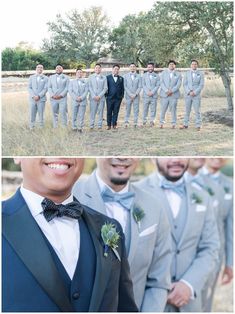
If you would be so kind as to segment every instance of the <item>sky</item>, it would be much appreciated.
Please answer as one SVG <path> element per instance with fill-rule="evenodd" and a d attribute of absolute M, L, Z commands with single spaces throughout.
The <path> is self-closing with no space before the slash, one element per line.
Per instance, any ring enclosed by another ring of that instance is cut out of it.
<path fill-rule="evenodd" d="M 72 9 L 76 8 L 79 12 L 91 6 L 101 6 L 109 17 L 113 26 L 118 25 L 122 18 L 128 14 L 135 14 L 141 11 L 146 11 L 150 10 L 156 1 L 154 0 L 113 0 L 115 1 L 109 0 L 2 0 L 0 3 L 0 11 L 1 49 L 8 47 L 14 47 L 21 41 L 29 42 L 35 48 L 39 48 L 42 43 L 42 38 L 49 38 L 47 22 L 55 20 L 55 16 L 59 13 L 63 15 Z"/>

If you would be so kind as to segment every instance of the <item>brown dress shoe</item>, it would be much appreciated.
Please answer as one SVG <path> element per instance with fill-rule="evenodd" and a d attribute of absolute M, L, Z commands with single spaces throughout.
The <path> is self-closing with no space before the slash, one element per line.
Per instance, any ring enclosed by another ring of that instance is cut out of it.
<path fill-rule="evenodd" d="M 184 125 L 182 125 L 178 128 L 181 129 L 188 129 L 188 126 Z"/>
<path fill-rule="evenodd" d="M 108 125 L 107 130 L 110 130 L 111 128 L 111 126 L 109 126 Z"/>
<path fill-rule="evenodd" d="M 199 131 L 202 129 L 199 127 L 197 127 L 196 130 Z"/>
<path fill-rule="evenodd" d="M 161 123 L 160 128 L 163 129 L 163 125 Z"/>
<path fill-rule="evenodd" d="M 173 124 L 171 128 L 174 129 L 177 127 L 174 125 Z"/>
<path fill-rule="evenodd" d="M 118 128 L 117 125 L 114 125 L 113 128 L 115 130 L 119 129 Z"/>

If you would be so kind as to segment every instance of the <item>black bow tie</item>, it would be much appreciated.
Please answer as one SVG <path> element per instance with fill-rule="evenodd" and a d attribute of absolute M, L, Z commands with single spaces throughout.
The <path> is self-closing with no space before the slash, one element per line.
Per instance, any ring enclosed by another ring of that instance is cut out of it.
<path fill-rule="evenodd" d="M 74 201 L 65 205 L 61 204 L 57 205 L 52 200 L 45 198 L 42 202 L 41 204 L 43 209 L 43 214 L 45 218 L 48 222 L 52 220 L 53 218 L 58 217 L 66 216 L 71 218 L 78 219 L 80 218 L 83 212 L 83 208 L 79 202 L 78 201 Z"/>
<path fill-rule="evenodd" d="M 114 77 L 118 77 L 118 75 L 114 75 Z"/>

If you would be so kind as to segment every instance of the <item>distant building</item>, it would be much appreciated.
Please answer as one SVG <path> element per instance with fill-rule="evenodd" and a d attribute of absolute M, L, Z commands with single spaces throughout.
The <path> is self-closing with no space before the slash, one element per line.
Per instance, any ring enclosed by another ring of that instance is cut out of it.
<path fill-rule="evenodd" d="M 113 68 L 111 67 L 115 64 L 117 64 L 121 67 L 125 67 L 129 66 L 125 63 L 119 60 L 109 57 L 102 57 L 104 58 L 99 58 L 97 62 L 98 63 L 100 63 L 103 68 Z"/>

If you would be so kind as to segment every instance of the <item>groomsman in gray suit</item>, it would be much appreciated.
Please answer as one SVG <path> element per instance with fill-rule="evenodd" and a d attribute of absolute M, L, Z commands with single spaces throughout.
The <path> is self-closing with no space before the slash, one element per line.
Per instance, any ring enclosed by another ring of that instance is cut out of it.
<path fill-rule="evenodd" d="M 35 126 L 36 116 L 38 112 L 39 119 L 39 123 L 40 127 L 44 127 L 44 114 L 46 98 L 46 94 L 48 86 L 48 79 L 43 73 L 43 65 L 39 64 L 36 67 L 36 72 L 35 74 L 30 76 L 28 88 L 29 92 L 30 114 L 30 129 L 33 129 Z"/>
<path fill-rule="evenodd" d="M 233 278 L 233 183 L 232 179 L 223 174 L 220 170 L 225 164 L 227 160 L 224 158 L 207 158 L 205 166 L 200 170 L 200 174 L 205 180 L 213 182 L 214 185 L 216 185 L 217 189 L 215 192 L 222 199 L 219 206 L 219 210 L 217 212 L 217 221 L 221 245 L 219 257 L 219 261 L 217 265 L 217 268 L 210 282 L 208 282 L 208 291 L 210 291 L 205 302 L 205 311 L 211 311 L 212 304 L 215 287 L 217 282 L 220 271 L 223 266 L 222 277 L 222 285 L 227 284 L 231 282 Z"/>
<path fill-rule="evenodd" d="M 184 158 L 160 158 L 155 160 L 158 170 L 137 184 L 141 188 L 145 189 L 156 197 L 156 201 L 164 207 L 168 216 L 171 228 L 173 251 L 173 256 L 171 268 L 171 275 L 172 285 L 171 290 L 168 296 L 168 301 L 165 312 L 202 312 L 201 296 L 201 292 L 211 271 L 215 266 L 218 260 L 219 240 L 217 227 L 213 210 L 208 193 L 196 185 L 186 184 L 183 176 L 188 166 L 188 159 Z"/>
<path fill-rule="evenodd" d="M 177 103 L 180 96 L 180 94 L 179 90 L 182 82 L 182 78 L 181 74 L 177 71 L 175 71 L 176 66 L 176 62 L 173 60 L 169 60 L 168 65 L 168 69 L 164 70 L 161 75 L 160 91 L 161 101 L 160 124 L 160 128 L 163 128 L 163 126 L 165 122 L 165 115 L 168 108 L 169 107 L 171 114 L 172 119 L 171 124 L 172 122 L 172 128 L 174 129 L 176 125 L 177 115 Z"/>
<path fill-rule="evenodd" d="M 95 120 L 96 114 L 98 114 L 98 129 L 102 130 L 103 119 L 103 115 L 105 104 L 105 94 L 107 91 L 107 81 L 106 76 L 101 74 L 101 65 L 97 63 L 95 66 L 95 73 L 89 76 L 89 83 L 90 105 L 90 130 L 94 130 Z"/>
<path fill-rule="evenodd" d="M 58 119 L 59 113 L 61 116 L 62 126 L 67 126 L 67 96 L 69 83 L 69 79 L 67 75 L 63 74 L 63 69 L 62 65 L 58 64 L 56 67 L 56 74 L 50 76 L 49 78 L 48 89 L 50 96 L 52 109 L 53 119 L 53 127 L 57 129 L 58 123 Z"/>
<path fill-rule="evenodd" d="M 69 88 L 69 93 L 72 99 L 72 129 L 80 131 L 81 133 L 84 126 L 84 118 L 86 109 L 87 101 L 88 87 L 88 83 L 83 77 L 83 73 L 82 69 L 77 69 L 76 72 L 76 79 L 70 81 Z"/>
<path fill-rule="evenodd" d="M 131 112 L 132 105 L 133 105 L 134 117 L 134 125 L 135 129 L 137 127 L 139 111 L 140 92 L 141 90 L 141 77 L 140 75 L 136 73 L 136 66 L 133 62 L 130 65 L 130 72 L 125 75 L 124 76 L 124 86 L 125 94 L 126 106 L 125 123 L 125 127 L 128 127 L 129 123 L 129 120 Z"/>
<path fill-rule="evenodd" d="M 201 128 L 201 113 L 200 109 L 201 105 L 201 92 L 204 86 L 204 74 L 203 72 L 198 70 L 198 61 L 196 60 L 192 60 L 191 63 L 191 70 L 187 71 L 184 76 L 183 84 L 185 95 L 185 110 L 184 125 L 179 128 L 183 129 L 187 129 L 188 127 L 190 114 L 192 106 L 193 106 L 195 113 L 195 120 L 196 128 L 199 132 Z"/>
<path fill-rule="evenodd" d="M 156 202 L 152 196 L 130 183 L 129 180 L 138 163 L 138 158 L 97 158 L 97 169 L 85 180 L 76 182 L 73 190 L 76 197 L 85 204 L 90 206 L 100 212 L 119 221 L 124 231 L 126 247 L 133 285 L 135 301 L 140 311 L 147 312 L 162 312 L 165 307 L 167 299 L 167 292 L 170 287 L 171 242 L 170 229 L 166 214 L 160 204 Z"/>
<path fill-rule="evenodd" d="M 143 125 L 146 125 L 147 121 L 148 114 L 149 108 L 150 106 L 150 126 L 154 126 L 156 114 L 157 100 L 157 96 L 158 90 L 160 86 L 160 78 L 158 74 L 154 73 L 154 63 L 149 62 L 147 66 L 148 71 L 144 74 L 142 78 L 143 94 Z"/>

